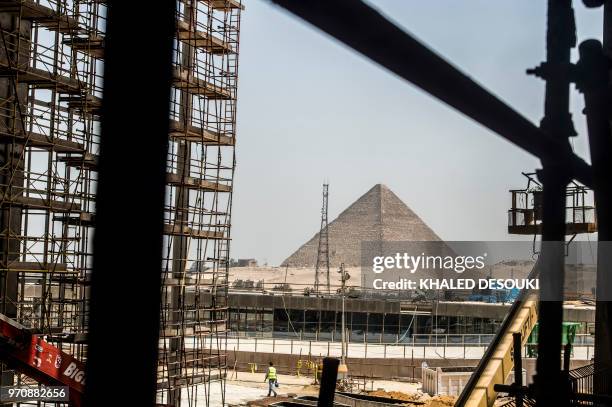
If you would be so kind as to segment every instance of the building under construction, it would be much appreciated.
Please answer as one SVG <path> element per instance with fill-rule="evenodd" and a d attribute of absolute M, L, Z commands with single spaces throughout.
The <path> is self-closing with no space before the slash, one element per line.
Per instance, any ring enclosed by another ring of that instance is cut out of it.
<path fill-rule="evenodd" d="M 541 235 L 542 251 L 530 274 L 546 282 L 538 293 L 523 289 L 508 308 L 474 305 L 469 315 L 449 303 L 442 325 L 427 323 L 434 318 L 415 318 L 414 328 L 393 317 L 385 328 L 386 313 L 402 314 L 402 301 L 350 301 L 345 310 L 344 286 L 340 302 L 308 295 L 292 299 L 245 295 L 229 298 L 227 285 L 233 184 L 239 39 L 241 0 L 167 0 L 143 7 L 143 2 L 91 0 L 0 0 L 0 184 L 3 191 L 0 214 L 0 337 L 1 385 L 38 384 L 68 386 L 71 405 L 209 405 L 214 387 L 224 403 L 228 319 L 240 329 L 262 315 L 272 316 L 261 327 L 295 332 L 294 319 L 306 334 L 338 336 L 336 324 L 324 326 L 321 320 L 351 313 L 349 336 L 354 332 L 367 345 L 368 334 L 395 336 L 428 325 L 435 335 L 476 312 L 484 314 L 483 323 L 497 330 L 457 400 L 456 407 L 494 406 L 499 393 L 511 394 L 514 405 L 563 406 L 612 405 L 612 289 L 610 247 L 612 236 L 612 159 L 610 71 L 612 51 L 612 0 L 582 0 L 586 7 L 603 8 L 603 40 L 584 40 L 578 48 L 579 60 L 572 62 L 572 49 L 578 45 L 572 0 L 548 0 L 547 59 L 529 72 L 546 82 L 543 120 L 537 126 L 361 0 L 272 1 L 413 84 L 541 160 L 543 169 L 536 174 L 542 189 L 512 190 L 514 197 L 509 214 L 509 233 Z M 584 319 L 569 316 L 564 303 L 565 251 L 568 236 L 598 230 L 597 287 L 595 307 L 580 311 Z M 579 372 L 570 369 L 571 348 L 562 342 L 565 317 L 594 327 L 594 362 Z M 568 140 L 575 135 L 569 101 L 574 84 L 583 95 L 591 157 L 589 163 L 574 153 Z M 333 406 L 339 360 L 325 360 L 317 405 Z M 529 386 L 521 379 L 522 350 L 529 334 L 537 330 L 535 374 Z M 296 263 L 314 256 L 308 243 L 289 260 Z M 594 190 L 594 209 L 582 201 L 583 187 Z M 343 224 L 331 222 L 324 230 L 331 240 Z M 333 243 L 326 262 L 318 262 L 319 272 L 334 262 Z M 386 212 L 381 199 L 372 214 Z M 371 196 L 381 197 L 387 193 L 379 186 Z M 139 107 L 146 109 L 146 117 L 135 114 Z M 227 318 L 230 306 L 239 318 Z M 347 334 L 345 323 L 340 323 L 341 337 Z M 500 322 L 495 313 L 503 311 L 505 316 Z"/>
<path fill-rule="evenodd" d="M 0 220 L 1 314 L 24 329 L 44 335 L 49 343 L 81 362 L 86 361 L 92 257 L 92 241 L 96 223 L 96 200 L 102 95 L 107 11 L 106 1 L 68 0 L 0 0 L 0 186 L 2 193 Z M 185 399 L 192 405 L 207 398 L 212 384 L 224 387 L 226 361 L 222 344 L 226 327 L 226 299 L 234 157 L 240 17 L 243 7 L 239 0 L 177 1 L 168 143 L 161 296 L 157 402 L 163 405 L 178 405 Z M 19 360 L 3 368 L 2 385 L 31 382 L 18 367 Z M 139 137 L 145 135 L 125 134 L 120 137 Z"/>

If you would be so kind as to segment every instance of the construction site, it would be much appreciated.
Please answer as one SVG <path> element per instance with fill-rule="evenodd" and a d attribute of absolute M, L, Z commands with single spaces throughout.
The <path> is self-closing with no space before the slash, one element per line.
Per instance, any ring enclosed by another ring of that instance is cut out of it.
<path fill-rule="evenodd" d="M 0 0 L 0 330 L 0 404 L 20 406 L 321 406 L 416 406 L 433 407 L 612 406 L 612 168 L 612 52 L 612 1 L 582 0 L 584 6 L 602 11 L 603 38 L 577 39 L 573 6 L 580 0 L 547 0 L 546 37 L 531 39 L 546 45 L 546 61 L 526 72 L 545 82 L 543 119 L 535 125 L 363 0 L 272 1 L 295 25 L 308 25 L 473 120 L 542 162 L 539 168 L 524 168 L 525 185 L 506 185 L 507 221 L 493 225 L 513 242 L 455 242 L 438 232 L 407 204 L 411 198 L 379 183 L 351 192 L 354 199 L 333 217 L 330 207 L 336 185 L 324 181 L 320 195 L 311 197 L 321 212 L 289 215 L 317 220 L 317 234 L 308 235 L 277 264 L 260 266 L 255 258 L 237 258 L 232 249 L 232 208 L 242 191 L 234 185 L 240 136 L 237 130 L 238 78 L 242 18 L 248 18 L 248 5 L 239 0 L 179 0 L 150 5 L 99 0 Z M 445 266 L 419 269 L 420 277 L 437 284 L 418 288 L 391 278 L 387 259 L 401 252 L 461 261 L 463 281 L 537 281 L 537 286 L 439 288 Z M 575 131 L 569 100 L 572 93 L 580 94 L 587 135 Z M 490 258 L 477 270 L 466 270 L 466 258 L 487 251 Z M 587 140 L 591 157 L 579 157 L 569 140 L 577 136 Z M 133 68 L 146 57 L 147 69 Z"/>

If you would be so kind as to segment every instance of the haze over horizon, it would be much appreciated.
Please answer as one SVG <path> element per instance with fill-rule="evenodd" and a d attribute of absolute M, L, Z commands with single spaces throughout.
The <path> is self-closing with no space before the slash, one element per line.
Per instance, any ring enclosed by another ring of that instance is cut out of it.
<path fill-rule="evenodd" d="M 246 0 L 241 31 L 236 180 L 235 184 L 231 258 L 253 258 L 276 265 L 319 231 L 322 182 L 330 183 L 329 222 L 376 183 L 386 184 L 444 240 L 513 240 L 506 232 L 509 189 L 526 185 L 521 172 L 539 168 L 539 161 L 421 91 L 266 1 Z M 421 2 L 415 1 L 371 0 L 371 4 L 536 124 L 543 115 L 544 82 L 524 73 L 545 58 L 546 2 L 529 0 L 492 2 L 485 0 Z M 601 9 L 588 10 L 579 2 L 575 3 L 579 42 L 602 36 Z M 582 95 L 571 89 L 573 117 L 579 136 L 572 141 L 577 154 L 589 161 Z"/>

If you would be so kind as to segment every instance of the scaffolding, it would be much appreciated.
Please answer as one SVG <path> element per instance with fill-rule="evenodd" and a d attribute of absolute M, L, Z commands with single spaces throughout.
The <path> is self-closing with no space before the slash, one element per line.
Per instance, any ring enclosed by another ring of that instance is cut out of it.
<path fill-rule="evenodd" d="M 96 167 L 99 150 L 99 111 L 102 93 L 102 63 L 98 48 L 105 29 L 105 5 L 98 1 L 35 0 L 1 0 L 0 6 L 0 216 L 0 313 L 45 336 L 48 341 L 81 360 L 86 359 L 86 345 L 89 285 L 92 262 L 91 244 L 95 214 Z M 2 366 L 2 385 L 29 384 L 33 380 Z"/>
<path fill-rule="evenodd" d="M 167 180 L 164 225 L 163 271 L 157 403 L 161 405 L 210 405 L 211 391 L 224 397 L 226 370 L 226 334 L 228 315 L 227 299 L 232 192 L 235 161 L 234 148 L 236 132 L 236 102 L 240 22 L 243 6 L 237 0 L 178 1 L 170 116 L 170 139 L 167 160 Z"/>
<path fill-rule="evenodd" d="M 0 313 L 45 336 L 48 341 L 81 360 L 86 361 L 89 289 L 92 265 L 92 241 L 95 224 L 95 202 L 100 135 L 100 116 L 107 8 L 104 0 L 0 0 L 0 190 L 2 194 L 0 213 Z M 217 382 L 223 395 L 226 373 L 225 342 L 232 191 L 235 162 L 236 104 L 239 37 L 242 6 L 240 0 L 177 0 L 176 24 L 164 225 L 163 274 L 157 402 L 161 405 L 194 405 L 199 401 L 209 405 L 212 384 Z M 36 383 L 3 365 L 1 375 L 2 385 Z"/>
<path fill-rule="evenodd" d="M 508 233 L 523 235 L 540 235 L 542 230 L 543 198 L 543 186 L 531 176 L 535 174 L 524 174 L 528 180 L 527 188 L 510 190 L 511 198 L 511 207 L 508 211 Z M 597 232 L 597 225 L 595 209 L 593 202 L 592 190 L 574 181 L 566 189 L 565 197 L 566 227 L 566 235 L 573 235 Z"/>

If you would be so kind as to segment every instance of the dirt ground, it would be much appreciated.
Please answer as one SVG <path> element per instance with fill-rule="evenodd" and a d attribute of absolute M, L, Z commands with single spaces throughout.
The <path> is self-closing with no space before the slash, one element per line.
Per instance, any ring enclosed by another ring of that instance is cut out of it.
<path fill-rule="evenodd" d="M 300 377 L 289 375 L 279 375 L 278 397 L 267 398 L 267 384 L 263 381 L 264 373 L 236 372 L 230 371 L 228 374 L 226 400 L 229 406 L 240 406 L 263 407 L 275 402 L 290 400 L 289 395 L 317 395 L 319 390 L 318 386 L 313 384 L 313 377 Z M 441 407 L 453 406 L 455 397 L 439 396 L 433 397 L 419 392 L 421 384 L 397 381 L 376 380 L 366 384 L 366 392 L 371 395 L 391 398 L 408 401 L 406 406 Z"/>
<path fill-rule="evenodd" d="M 276 403 L 282 401 L 291 401 L 292 399 L 293 398 L 285 397 L 267 397 L 262 399 L 248 402 L 245 404 L 249 407 L 266 407 L 270 405 L 271 404 Z"/>
<path fill-rule="evenodd" d="M 428 395 L 419 392 L 407 393 L 396 391 L 390 391 L 378 390 L 368 392 L 369 395 L 407 401 L 406 407 L 407 406 L 440 407 L 453 406 L 456 400 L 456 397 L 448 396 L 436 396 L 432 397 Z"/>

